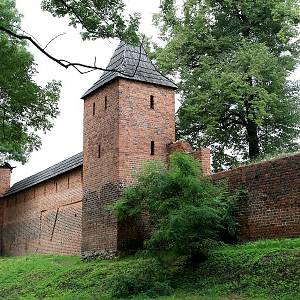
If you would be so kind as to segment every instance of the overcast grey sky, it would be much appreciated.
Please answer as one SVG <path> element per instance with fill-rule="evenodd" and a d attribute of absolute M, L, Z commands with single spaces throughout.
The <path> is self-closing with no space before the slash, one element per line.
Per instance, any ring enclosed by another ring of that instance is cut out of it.
<path fill-rule="evenodd" d="M 56 79 L 62 81 L 62 86 L 60 104 L 60 115 L 55 121 L 55 125 L 53 129 L 42 137 L 43 146 L 40 150 L 32 154 L 29 162 L 25 165 L 14 163 L 17 167 L 13 172 L 12 181 L 15 182 L 42 170 L 62 160 L 82 151 L 83 111 L 83 102 L 80 98 L 85 91 L 100 77 L 101 72 L 95 72 L 85 75 L 81 75 L 73 69 L 66 70 L 56 64 L 41 54 L 33 47 L 29 48 L 34 54 L 37 64 L 39 73 L 36 78 L 37 83 L 44 84 L 49 80 Z M 66 32 L 67 34 L 54 41 L 47 49 L 57 57 L 72 61 L 93 64 L 95 55 L 97 58 L 97 64 L 102 67 L 106 66 L 109 60 L 118 44 L 118 40 L 87 42 L 82 41 L 78 30 L 73 29 L 68 26 L 68 19 L 63 19 L 53 18 L 50 13 L 45 12 L 40 9 L 40 0 L 16 0 L 17 8 L 24 16 L 22 23 L 22 28 L 34 36 L 42 45 L 46 45 L 50 39 L 60 33 Z M 152 25 L 152 14 L 158 10 L 160 0 L 126 0 L 127 8 L 131 12 L 135 11 L 141 13 L 142 17 L 141 29 L 145 34 L 154 36 L 158 33 Z"/>
<path fill-rule="evenodd" d="M 34 54 L 39 73 L 36 78 L 37 83 L 44 84 L 51 79 L 62 80 L 62 86 L 60 104 L 60 115 L 55 121 L 55 125 L 53 129 L 45 135 L 42 136 L 43 147 L 38 151 L 33 153 L 29 161 L 26 165 L 14 164 L 18 168 L 13 171 L 12 179 L 13 183 L 38 172 L 62 160 L 82 151 L 83 111 L 83 102 L 80 98 L 85 91 L 100 77 L 101 72 L 95 72 L 85 75 L 81 75 L 74 70 L 66 70 L 56 64 L 41 54 L 32 46 L 31 50 Z M 50 13 L 43 12 L 40 8 L 40 0 L 16 0 L 17 7 L 24 16 L 22 23 L 22 28 L 34 36 L 42 45 L 46 45 L 50 39 L 60 33 L 66 32 L 67 34 L 61 37 L 51 44 L 47 50 L 52 52 L 57 57 L 73 61 L 92 64 L 96 55 L 98 66 L 105 67 L 118 44 L 118 41 L 105 41 L 83 42 L 81 39 L 78 31 L 69 27 L 67 19 L 61 19 L 53 18 Z M 155 37 L 158 33 L 152 24 L 152 16 L 154 12 L 158 11 L 160 0 L 125 0 L 128 12 L 137 12 L 141 13 L 141 31 L 147 35 Z M 292 78 L 300 79 L 300 72 L 299 68 Z"/>

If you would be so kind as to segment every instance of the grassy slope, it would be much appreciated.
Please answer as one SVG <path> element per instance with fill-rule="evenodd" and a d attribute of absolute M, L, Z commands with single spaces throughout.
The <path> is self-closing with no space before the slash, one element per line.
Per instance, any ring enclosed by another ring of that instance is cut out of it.
<path fill-rule="evenodd" d="M 175 295 L 159 299 L 183 299 L 187 300 L 208 299 L 287 299 L 300 300 L 300 239 L 272 241 L 261 241 L 242 245 L 221 247 L 212 254 L 209 259 L 196 270 L 187 272 L 174 279 Z M 78 257 L 38 256 L 28 256 L 30 257 L 6 258 L 0 258 L 0 299 L 110 299 L 110 281 L 112 277 L 120 273 L 130 271 L 144 259 L 133 257 L 111 261 L 81 262 Z M 134 299 L 146 299 L 143 297 L 138 297 Z"/>
<path fill-rule="evenodd" d="M 184 280 L 180 279 L 177 285 L 182 289 L 182 296 L 189 290 L 189 295 L 185 299 L 193 299 L 190 295 L 197 295 L 196 299 L 282 299 L 300 300 L 300 239 L 292 240 L 270 241 L 262 241 L 234 246 L 226 246 L 219 249 L 196 271 L 185 274 Z"/>

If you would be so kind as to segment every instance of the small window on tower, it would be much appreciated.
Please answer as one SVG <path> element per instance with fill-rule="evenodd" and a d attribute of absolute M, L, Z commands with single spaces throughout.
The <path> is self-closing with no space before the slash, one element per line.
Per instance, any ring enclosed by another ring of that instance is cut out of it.
<path fill-rule="evenodd" d="M 155 145 L 154 141 L 151 141 L 151 147 L 150 154 L 153 155 L 155 154 Z"/>
<path fill-rule="evenodd" d="M 101 146 L 99 143 L 98 148 L 98 158 L 102 157 L 101 156 Z"/>
<path fill-rule="evenodd" d="M 105 104 L 104 102 L 105 106 L 105 111 L 107 108 L 107 96 L 105 96 Z"/>
<path fill-rule="evenodd" d="M 154 97 L 152 94 L 150 97 L 150 108 L 153 109 L 154 109 Z"/>
<path fill-rule="evenodd" d="M 95 113 L 96 108 L 95 103 L 93 103 L 93 115 L 94 117 Z"/>

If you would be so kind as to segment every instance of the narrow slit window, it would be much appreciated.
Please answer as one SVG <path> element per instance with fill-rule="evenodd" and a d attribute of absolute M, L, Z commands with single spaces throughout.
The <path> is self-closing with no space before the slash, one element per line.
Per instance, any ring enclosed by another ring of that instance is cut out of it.
<path fill-rule="evenodd" d="M 101 156 L 101 146 L 99 143 L 98 148 L 98 158 L 102 157 Z"/>
<path fill-rule="evenodd" d="M 104 100 L 105 104 L 104 102 L 105 109 L 106 111 L 107 107 L 107 96 L 105 96 L 105 102 Z"/>
<path fill-rule="evenodd" d="M 57 193 L 58 189 L 58 185 L 56 181 L 55 183 L 55 190 Z"/>
<path fill-rule="evenodd" d="M 67 189 L 71 188 L 70 187 L 70 177 L 68 175 L 67 182 Z"/>
<path fill-rule="evenodd" d="M 153 109 L 154 109 L 154 97 L 152 94 L 150 97 L 150 108 Z"/>
<path fill-rule="evenodd" d="M 93 104 L 93 117 L 95 114 L 96 108 L 96 104 L 94 102 Z"/>
<path fill-rule="evenodd" d="M 150 154 L 153 155 L 155 154 L 155 145 L 154 141 L 151 141 L 151 145 Z"/>

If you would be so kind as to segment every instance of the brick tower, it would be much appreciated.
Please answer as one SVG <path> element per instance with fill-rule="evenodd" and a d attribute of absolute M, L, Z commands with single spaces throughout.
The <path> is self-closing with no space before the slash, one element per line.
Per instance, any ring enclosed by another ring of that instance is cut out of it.
<path fill-rule="evenodd" d="M 4 163 L 4 164 L 0 166 L 0 196 L 1 198 L 10 187 L 11 179 L 11 173 L 13 168 L 7 163 Z"/>
<path fill-rule="evenodd" d="M 139 47 L 133 47 L 122 42 L 116 50 L 107 68 L 99 80 L 83 95 L 84 103 L 84 149 L 83 180 L 82 253 L 83 257 L 94 256 L 109 257 L 121 249 L 127 235 L 133 234 L 130 228 L 124 231 L 124 226 L 119 226 L 115 217 L 108 213 L 106 207 L 117 199 L 123 186 L 132 184 L 132 172 L 140 167 L 143 162 L 151 159 L 167 161 L 167 144 L 175 141 L 175 85 L 158 71 L 149 59 L 144 50 Z"/>

